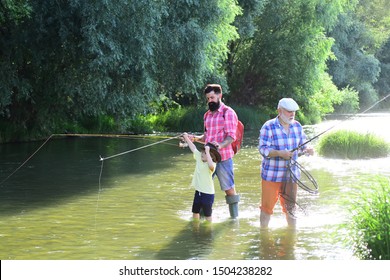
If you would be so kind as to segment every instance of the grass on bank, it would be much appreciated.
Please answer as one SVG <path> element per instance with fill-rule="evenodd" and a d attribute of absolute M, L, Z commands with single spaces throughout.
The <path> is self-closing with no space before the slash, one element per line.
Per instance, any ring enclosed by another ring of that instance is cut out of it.
<path fill-rule="evenodd" d="M 8 122 L 0 121 L 0 143 L 29 141 L 45 139 L 52 134 L 74 133 L 79 134 L 91 134 L 95 133 L 110 134 L 143 134 L 173 132 L 192 132 L 203 133 L 203 116 L 207 109 L 204 107 L 178 107 L 156 114 L 149 114 L 133 116 L 125 119 L 118 120 L 111 116 L 102 115 L 94 117 L 90 116 L 75 121 L 60 119 L 56 120 L 52 119 L 49 126 L 36 126 L 29 128 L 22 124 L 16 124 L 10 125 Z M 260 129 L 261 125 L 273 114 L 269 110 L 256 107 L 250 107 L 232 106 L 239 118 L 245 124 L 245 130 L 249 130 Z"/>
<path fill-rule="evenodd" d="M 349 233 L 347 242 L 352 246 L 354 253 L 358 258 L 368 260 L 390 260 L 390 182 L 389 178 L 381 177 L 374 177 L 368 189 L 359 194 L 349 206 L 351 217 L 351 221 L 347 224 L 343 225 Z"/>
<path fill-rule="evenodd" d="M 323 156 L 327 157 L 345 159 L 356 159 L 373 158 L 386 157 L 390 152 L 390 144 L 386 142 L 383 138 L 377 136 L 369 133 L 365 134 L 346 130 L 340 130 L 333 133 L 329 134 L 322 138 L 318 144 L 318 153 Z"/>
<path fill-rule="evenodd" d="M 122 129 L 128 132 L 138 134 L 158 132 L 195 132 L 202 133 L 203 129 L 203 118 L 206 108 L 185 107 L 181 107 L 164 112 L 157 115 L 153 114 L 147 115 L 140 115 L 130 120 L 126 121 Z M 261 125 L 269 118 L 269 114 L 264 110 L 256 108 L 240 107 L 233 107 L 233 108 L 244 125 L 246 130 L 260 129 Z"/>

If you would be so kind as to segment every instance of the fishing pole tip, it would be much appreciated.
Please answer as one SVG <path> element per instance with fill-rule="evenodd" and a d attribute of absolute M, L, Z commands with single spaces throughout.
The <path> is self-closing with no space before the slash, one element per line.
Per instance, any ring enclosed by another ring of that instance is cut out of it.
<path fill-rule="evenodd" d="M 103 161 L 104 159 L 104 157 L 103 159 L 101 155 L 99 155 L 99 159 L 100 157 L 99 161 Z"/>

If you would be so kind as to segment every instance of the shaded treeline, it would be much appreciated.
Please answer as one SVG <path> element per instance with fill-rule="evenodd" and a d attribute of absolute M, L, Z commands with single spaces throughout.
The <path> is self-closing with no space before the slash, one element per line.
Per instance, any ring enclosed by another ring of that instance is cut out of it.
<path fill-rule="evenodd" d="M 313 0 L 171 0 L 149 1 L 145 0 L 91 1 L 55 1 L 3 0 L 0 5 L 0 142 L 28 140 L 66 131 L 77 132 L 87 128 L 96 132 L 104 131 L 128 132 L 130 123 L 148 114 L 160 114 L 175 107 L 204 107 L 202 89 L 207 82 L 222 83 L 227 101 L 232 105 L 247 106 L 265 113 L 273 112 L 278 99 L 283 96 L 294 97 L 303 107 L 298 116 L 303 123 L 318 122 L 323 115 L 336 109 L 342 112 L 357 110 L 388 94 L 390 86 L 389 11 L 385 0 L 335 0 L 331 1 Z M 382 106 L 389 107 L 389 101 Z"/>

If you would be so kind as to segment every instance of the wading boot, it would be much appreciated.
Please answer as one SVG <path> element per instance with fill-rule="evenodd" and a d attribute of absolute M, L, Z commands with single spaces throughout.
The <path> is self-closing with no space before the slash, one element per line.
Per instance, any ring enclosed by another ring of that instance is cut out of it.
<path fill-rule="evenodd" d="M 268 227 L 271 215 L 263 211 L 261 211 L 260 216 L 260 224 L 261 228 L 266 228 Z"/>
<path fill-rule="evenodd" d="M 229 210 L 231 218 L 236 219 L 234 218 L 238 217 L 238 203 L 240 200 L 240 196 L 238 195 L 232 195 L 230 196 L 225 196 L 226 202 L 229 206 Z"/>
<path fill-rule="evenodd" d="M 296 226 L 297 219 L 296 218 L 293 214 L 287 213 L 286 214 L 286 218 L 288 225 L 289 226 L 293 228 L 297 227 Z"/>

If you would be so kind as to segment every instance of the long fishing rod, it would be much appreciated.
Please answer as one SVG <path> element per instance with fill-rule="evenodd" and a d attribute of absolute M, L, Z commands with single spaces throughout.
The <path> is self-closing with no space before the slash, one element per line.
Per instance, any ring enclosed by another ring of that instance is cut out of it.
<path fill-rule="evenodd" d="M 292 177 L 292 178 L 303 190 L 307 191 L 312 194 L 318 194 L 318 185 L 316 181 L 312 175 L 301 165 L 296 161 L 292 162 L 291 158 L 287 164 L 286 175 L 289 171 Z M 379 103 L 383 101 L 390 96 L 390 94 L 380 100 L 376 102 L 368 108 L 361 113 L 356 113 L 342 121 L 337 123 L 310 139 L 306 141 L 291 151 L 293 152 L 299 149 L 303 146 L 307 144 L 320 136 L 325 133 L 344 122 L 354 117 L 358 114 L 363 114 L 370 110 Z M 303 178 L 304 179 L 300 178 L 294 173 L 293 168 L 296 168 L 300 170 L 300 173 Z M 283 191 L 283 195 L 288 196 L 285 199 L 289 196 Z"/>
<path fill-rule="evenodd" d="M 4 183 L 8 180 L 17 172 L 29 161 L 37 154 L 39 150 L 43 148 L 49 141 L 51 139 L 54 137 L 120 137 L 141 138 L 145 138 L 146 136 L 137 135 L 115 134 L 75 134 L 77 133 L 71 134 L 66 133 L 64 134 L 53 134 L 49 136 L 39 148 L 34 151 L 27 159 L 10 174 L 4 179 L 0 182 L 0 188 L 2 188 Z M 100 158 L 101 161 L 117 156 L 144 148 L 160 143 L 179 137 L 180 136 L 174 136 L 176 137 L 171 137 L 158 142 L 132 150 L 116 155 L 105 158 Z M 154 138 L 165 138 L 165 136 L 151 136 Z"/>
<path fill-rule="evenodd" d="M 367 112 L 377 105 L 378 104 L 386 99 L 390 96 L 390 94 L 389 94 L 376 102 L 368 108 L 362 112 L 360 113 L 356 113 L 350 116 L 342 121 L 337 123 L 329 128 L 316 135 L 312 138 L 308 140 L 302 144 L 290 151 L 293 152 L 299 149 L 312 141 L 316 139 L 320 136 L 329 131 L 338 125 L 348 120 L 349 120 L 359 114 L 363 114 Z"/>
<path fill-rule="evenodd" d="M 140 147 L 130 150 L 120 153 L 111 156 L 105 157 L 101 157 L 100 155 L 100 161 L 102 161 L 116 157 L 124 155 L 128 153 L 129 153 L 142 149 L 158 144 L 174 139 L 175 139 L 181 136 L 181 134 L 170 138 L 159 141 L 156 142 L 151 144 Z"/>
<path fill-rule="evenodd" d="M 18 167 L 9 175 L 3 180 L 0 183 L 0 188 L 4 187 L 2 185 L 20 169 L 38 152 L 53 136 L 56 136 L 53 133 L 51 136 L 47 138 L 43 144 L 30 156 Z"/>
<path fill-rule="evenodd" d="M 54 134 L 51 136 L 68 137 L 95 137 L 118 138 L 132 138 L 137 139 L 154 138 L 158 138 L 165 139 L 170 138 L 169 136 L 159 135 L 145 135 L 125 134 L 92 134 L 74 133 L 65 133 L 61 134 Z"/>

